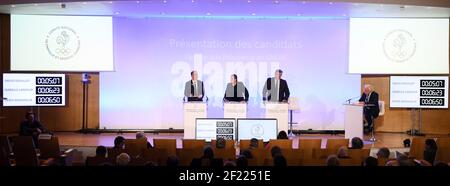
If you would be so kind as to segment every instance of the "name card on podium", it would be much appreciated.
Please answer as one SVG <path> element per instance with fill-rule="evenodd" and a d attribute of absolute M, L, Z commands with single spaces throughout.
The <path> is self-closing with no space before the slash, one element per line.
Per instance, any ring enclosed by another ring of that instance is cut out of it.
<path fill-rule="evenodd" d="M 247 103 L 237 102 L 225 102 L 224 105 L 224 118 L 246 118 L 247 116 Z"/>
<path fill-rule="evenodd" d="M 273 118 L 277 119 L 278 127 L 278 132 L 283 131 L 288 132 L 288 123 L 289 117 L 288 113 L 289 105 L 288 103 L 276 102 L 266 102 L 264 103 L 266 111 L 265 116 L 267 118 Z"/>
<path fill-rule="evenodd" d="M 345 138 L 347 139 L 351 139 L 354 137 L 358 137 L 362 139 L 363 139 L 363 106 L 365 105 L 355 104 L 344 104 L 345 110 L 344 126 L 345 130 Z"/>
<path fill-rule="evenodd" d="M 184 116 L 184 139 L 195 139 L 195 123 L 197 118 L 207 118 L 207 103 L 203 102 L 186 102 L 183 104 Z"/>

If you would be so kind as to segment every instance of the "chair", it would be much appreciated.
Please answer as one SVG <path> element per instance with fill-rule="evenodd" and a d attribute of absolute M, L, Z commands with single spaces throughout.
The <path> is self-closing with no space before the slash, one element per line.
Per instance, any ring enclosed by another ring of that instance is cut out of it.
<path fill-rule="evenodd" d="M 299 166 L 301 161 L 303 158 L 303 150 L 295 149 L 282 149 L 282 154 L 285 158 L 288 166 Z"/>
<path fill-rule="evenodd" d="M 450 138 L 438 138 L 436 141 L 438 149 L 436 155 L 436 161 L 446 162 L 450 162 Z"/>
<path fill-rule="evenodd" d="M 326 166 L 326 159 L 303 159 L 301 163 L 302 166 Z"/>
<path fill-rule="evenodd" d="M 61 165 L 66 166 L 71 166 L 72 164 L 73 159 L 74 155 L 74 149 L 69 149 L 65 151 L 61 151 L 60 149 L 59 142 L 57 137 L 52 137 L 48 139 L 39 139 L 40 158 L 43 159 L 53 158 L 58 161 Z"/>
<path fill-rule="evenodd" d="M 165 149 L 167 152 L 169 157 L 170 156 L 175 156 L 176 154 L 176 139 L 154 139 L 154 148 L 157 149 Z"/>
<path fill-rule="evenodd" d="M 233 140 L 226 140 L 225 149 L 235 148 L 235 141 Z M 211 140 L 211 146 L 214 150 L 216 147 L 216 140 Z"/>
<path fill-rule="evenodd" d="M 177 149 L 177 155 L 179 159 L 180 166 L 189 166 L 194 158 L 201 158 L 203 154 L 203 150 L 199 148 L 190 148 L 184 149 L 184 148 L 182 149 Z"/>
<path fill-rule="evenodd" d="M 99 157 L 93 156 L 95 157 L 87 157 L 86 160 L 85 165 L 88 166 L 101 166 L 105 164 L 115 165 L 115 157 L 114 159 L 112 158 Z"/>
<path fill-rule="evenodd" d="M 5 151 L 8 156 L 11 154 L 12 150 L 11 151 L 11 146 L 9 141 L 8 136 L 4 135 L 0 135 L 0 148 L 4 148 Z"/>
<path fill-rule="evenodd" d="M 365 159 L 365 158 L 369 157 L 370 153 L 370 149 L 348 149 L 348 156 L 354 161 L 355 165 L 361 165 L 361 164 Z"/>
<path fill-rule="evenodd" d="M 132 157 L 136 157 L 141 155 L 143 149 L 147 149 L 147 141 L 145 138 L 141 138 L 139 139 L 126 139 L 125 142 L 125 152 Z"/>
<path fill-rule="evenodd" d="M 241 151 L 249 148 L 250 144 L 250 140 L 240 140 L 239 142 L 239 146 Z M 264 149 L 264 144 L 263 140 L 258 140 L 258 149 Z"/>
<path fill-rule="evenodd" d="M 312 159 L 324 159 L 328 158 L 329 155 L 337 154 L 337 149 L 313 149 L 313 152 Z"/>
<path fill-rule="evenodd" d="M 327 139 L 326 149 L 334 149 L 336 150 L 343 146 L 348 147 L 349 145 L 349 140 L 347 139 Z"/>
<path fill-rule="evenodd" d="M 281 148 L 282 149 L 292 149 L 292 140 L 288 139 L 279 139 L 275 140 L 270 140 L 269 143 L 269 149 L 270 149 L 275 146 L 277 146 Z"/>
<path fill-rule="evenodd" d="M 107 157 L 111 159 L 115 159 L 116 157 L 122 153 L 126 153 L 125 149 L 109 148 L 107 148 Z"/>
<path fill-rule="evenodd" d="M 142 152 L 142 157 L 145 162 L 147 162 L 149 161 L 157 163 L 159 165 L 166 165 L 166 163 L 168 156 L 166 149 L 143 149 Z"/>
<path fill-rule="evenodd" d="M 322 139 L 299 139 L 299 145 L 298 149 L 303 150 L 304 156 L 304 158 L 312 158 L 313 150 L 314 149 L 321 149 L 321 147 Z"/>
<path fill-rule="evenodd" d="M 15 164 L 17 166 L 34 166 L 49 165 L 53 164 L 53 159 L 49 159 L 40 161 L 38 158 L 33 141 L 32 137 L 30 136 L 14 136 L 16 137 L 12 137 L 13 149 Z"/>
<path fill-rule="evenodd" d="M 220 158 L 224 160 L 224 161 L 229 160 L 236 160 L 236 150 L 234 148 L 230 148 L 220 149 L 215 148 L 213 149 L 214 153 L 214 158 Z"/>
<path fill-rule="evenodd" d="M 268 150 L 264 149 L 255 149 L 251 150 L 251 151 L 253 158 L 249 159 L 248 164 L 250 166 L 263 166 L 267 155 Z"/>
<path fill-rule="evenodd" d="M 205 140 L 186 139 L 183 139 L 182 142 L 182 148 L 185 149 L 195 149 L 199 148 L 200 149 L 204 149 L 206 143 Z"/>
<path fill-rule="evenodd" d="M 384 115 L 385 113 L 385 102 L 383 101 L 378 101 L 379 109 L 379 116 L 377 117 L 380 117 Z M 371 138 L 368 140 L 374 142 L 376 141 L 375 134 L 375 121 L 376 121 L 374 118 L 373 123 L 373 128 L 371 134 Z"/>
<path fill-rule="evenodd" d="M 411 142 L 411 144 L 409 153 L 409 157 L 412 158 L 419 159 L 423 159 L 423 153 L 425 149 L 425 144 L 426 138 L 422 137 L 414 137 Z"/>

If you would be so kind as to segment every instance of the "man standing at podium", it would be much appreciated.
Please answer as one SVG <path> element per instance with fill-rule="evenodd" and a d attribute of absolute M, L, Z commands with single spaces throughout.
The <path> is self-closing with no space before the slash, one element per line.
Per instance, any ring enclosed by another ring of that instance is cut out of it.
<path fill-rule="evenodd" d="M 224 101 L 241 102 L 248 102 L 249 98 L 249 94 L 247 89 L 243 83 L 244 82 L 239 82 L 236 74 L 232 74 L 230 78 L 230 83 L 228 83 L 226 89 L 225 94 L 223 99 Z"/>
<path fill-rule="evenodd" d="M 190 80 L 185 83 L 185 87 L 184 94 L 186 96 L 188 101 L 202 101 L 203 99 L 204 93 L 203 82 L 199 80 L 198 79 L 198 75 L 197 71 L 192 71 L 191 74 L 191 80 Z"/>
<path fill-rule="evenodd" d="M 365 131 L 371 132 L 373 129 L 373 119 L 377 118 L 379 115 L 379 105 L 378 103 L 379 99 L 379 95 L 373 89 L 372 85 L 368 84 L 367 83 L 364 87 L 363 93 L 359 101 L 362 104 L 364 104 L 363 115 L 364 113 L 364 118 L 367 124 L 367 127 Z"/>
<path fill-rule="evenodd" d="M 287 102 L 289 98 L 290 94 L 290 92 L 288 86 L 287 81 L 283 79 L 281 79 L 283 72 L 281 69 L 279 69 L 275 71 L 275 77 L 269 78 L 267 79 L 263 89 L 263 94 L 262 92 L 263 100 L 265 100 L 275 102 Z"/>

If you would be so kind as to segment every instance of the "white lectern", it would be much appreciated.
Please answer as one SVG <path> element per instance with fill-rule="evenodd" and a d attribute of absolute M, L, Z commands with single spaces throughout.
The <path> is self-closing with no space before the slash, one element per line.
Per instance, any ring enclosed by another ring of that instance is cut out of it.
<path fill-rule="evenodd" d="M 288 123 L 289 117 L 288 113 L 289 105 L 288 103 L 276 102 L 265 102 L 264 105 L 265 103 L 266 115 L 265 113 L 266 118 L 273 118 L 277 119 L 278 127 L 278 132 L 283 131 L 288 132 Z"/>
<path fill-rule="evenodd" d="M 225 102 L 224 105 L 224 118 L 246 118 L 247 114 L 247 103 L 243 102 Z"/>
<path fill-rule="evenodd" d="M 358 137 L 362 139 L 363 139 L 363 105 L 359 104 L 344 104 L 345 108 L 345 119 L 344 117 L 345 137 L 347 139 L 351 139 L 354 137 Z"/>
<path fill-rule="evenodd" d="M 207 103 L 203 102 L 184 102 L 183 106 L 184 108 L 184 139 L 195 139 L 195 127 L 196 119 L 199 118 L 207 118 Z"/>

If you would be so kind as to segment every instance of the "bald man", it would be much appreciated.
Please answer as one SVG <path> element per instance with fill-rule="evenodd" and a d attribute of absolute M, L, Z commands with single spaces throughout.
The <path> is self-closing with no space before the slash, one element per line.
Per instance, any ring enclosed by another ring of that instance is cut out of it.
<path fill-rule="evenodd" d="M 377 118 L 379 115 L 379 105 L 378 103 L 379 99 L 379 95 L 373 90 L 373 86 L 369 84 L 365 84 L 367 85 L 364 85 L 363 93 L 360 99 L 359 100 L 360 103 L 365 105 L 363 110 L 364 116 L 364 118 L 367 123 L 367 132 L 371 132 L 373 129 L 373 119 Z"/>

